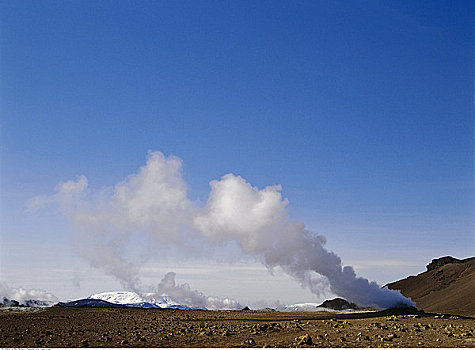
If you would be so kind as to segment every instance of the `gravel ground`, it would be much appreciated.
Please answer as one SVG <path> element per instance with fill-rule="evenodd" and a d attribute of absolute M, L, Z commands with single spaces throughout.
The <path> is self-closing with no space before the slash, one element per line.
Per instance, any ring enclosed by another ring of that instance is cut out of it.
<path fill-rule="evenodd" d="M 213 311 L 157 309 L 107 308 L 68 308 L 55 307 L 38 311 L 18 312 L 25 309 L 3 309 L 0 313 L 0 346 L 5 347 L 187 347 L 475 347 L 475 319 L 433 314 L 396 315 L 385 312 L 352 313 L 282 312 L 247 311 Z"/>

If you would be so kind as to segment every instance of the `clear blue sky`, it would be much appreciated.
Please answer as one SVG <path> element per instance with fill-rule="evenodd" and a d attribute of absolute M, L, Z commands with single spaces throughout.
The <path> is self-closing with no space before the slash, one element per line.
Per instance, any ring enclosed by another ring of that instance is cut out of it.
<path fill-rule="evenodd" d="M 208 182 L 230 172 L 240 175 L 257 187 L 281 183 L 293 219 L 304 221 L 309 229 L 327 236 L 329 248 L 339 253 L 345 262 L 381 281 L 422 271 L 427 261 L 440 255 L 473 256 L 475 251 L 474 233 L 473 6 L 469 1 L 67 1 L 3 1 L 1 5 L 1 236 L 2 251 L 0 272 L 7 283 L 8 271 L 26 271 L 32 263 L 26 252 L 33 251 L 39 256 L 34 264 L 40 270 L 55 246 L 64 249 L 70 244 L 71 227 L 59 213 L 26 213 L 25 202 L 33 196 L 52 193 L 56 184 L 86 174 L 92 188 L 111 186 L 143 166 L 148 149 L 181 157 L 191 198 L 205 202 L 209 191 Z M 382 260 L 415 262 L 406 274 L 402 268 L 383 277 L 377 264 Z"/>

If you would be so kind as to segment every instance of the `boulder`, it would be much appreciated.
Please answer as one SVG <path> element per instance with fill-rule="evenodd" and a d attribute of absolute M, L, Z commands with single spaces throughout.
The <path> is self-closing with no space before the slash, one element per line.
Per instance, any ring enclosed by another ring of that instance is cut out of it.
<path fill-rule="evenodd" d="M 309 334 L 305 334 L 303 335 L 298 337 L 294 340 L 297 342 L 297 345 L 312 345 L 313 343 L 312 339 Z"/>

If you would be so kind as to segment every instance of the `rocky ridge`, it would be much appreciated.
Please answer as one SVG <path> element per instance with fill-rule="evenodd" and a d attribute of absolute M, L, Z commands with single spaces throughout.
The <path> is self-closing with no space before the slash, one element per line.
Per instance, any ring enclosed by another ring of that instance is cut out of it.
<path fill-rule="evenodd" d="M 435 312 L 466 316 L 475 316 L 475 258 L 458 259 L 448 256 L 437 259 L 433 259 L 431 263 L 427 265 L 427 271 L 421 273 L 416 276 L 410 276 L 404 279 L 388 284 L 388 288 L 401 291 L 403 295 L 410 298 L 415 302 L 418 309 L 422 309 L 427 312 Z"/>

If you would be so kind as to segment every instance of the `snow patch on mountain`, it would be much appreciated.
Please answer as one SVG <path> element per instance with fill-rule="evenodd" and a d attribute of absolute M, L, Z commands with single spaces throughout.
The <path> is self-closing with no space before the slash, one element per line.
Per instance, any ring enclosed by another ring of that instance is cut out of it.
<path fill-rule="evenodd" d="M 151 308 L 163 308 L 186 309 L 194 309 L 186 305 L 183 305 L 175 301 L 168 296 L 164 295 L 157 297 L 155 293 L 147 293 L 142 296 L 134 292 L 125 292 L 122 291 L 118 292 L 107 292 L 90 295 L 87 299 L 103 300 L 113 304 L 120 305 L 128 307 Z"/>
<path fill-rule="evenodd" d="M 144 302 L 143 298 L 138 295 L 137 293 L 133 292 L 104 292 L 102 293 L 94 294 L 88 297 L 88 299 L 98 299 L 106 301 L 111 303 L 118 304 L 132 304 Z"/>

